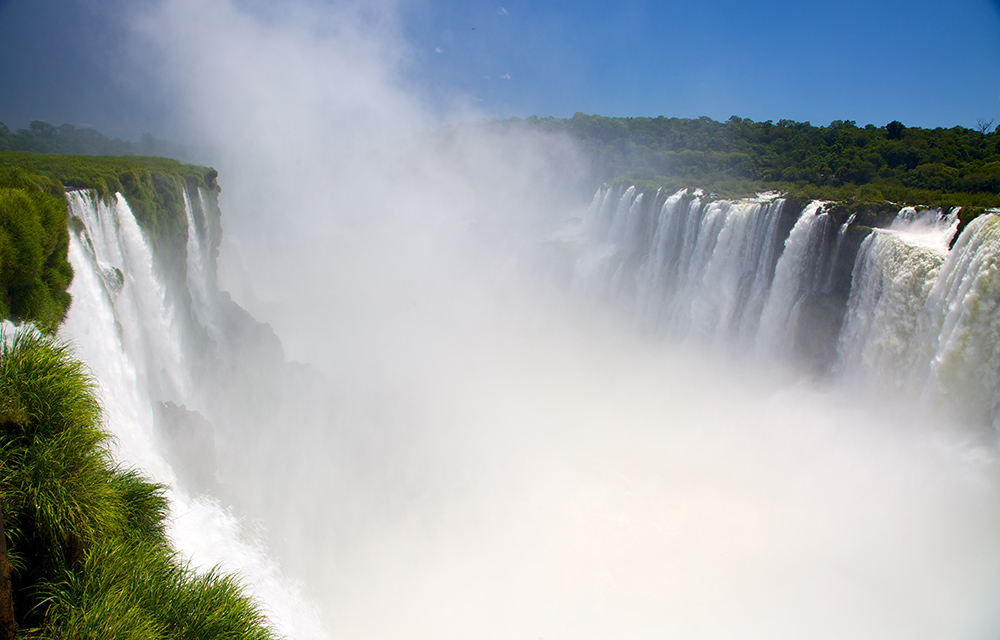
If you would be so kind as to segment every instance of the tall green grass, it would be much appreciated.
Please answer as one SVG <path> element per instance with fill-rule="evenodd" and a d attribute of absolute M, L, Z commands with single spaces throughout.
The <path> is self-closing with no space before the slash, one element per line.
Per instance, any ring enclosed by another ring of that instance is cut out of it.
<path fill-rule="evenodd" d="M 68 345 L 33 330 L 23 329 L 0 336 L 0 494 L 11 566 L 15 617 L 23 635 L 39 638 L 204 639 L 226 638 L 264 640 L 276 637 L 254 602 L 245 595 L 237 579 L 214 571 L 200 575 L 188 567 L 172 549 L 165 534 L 168 506 L 163 487 L 144 480 L 136 471 L 117 466 L 111 458 L 93 380 L 84 365 L 74 358 Z"/>

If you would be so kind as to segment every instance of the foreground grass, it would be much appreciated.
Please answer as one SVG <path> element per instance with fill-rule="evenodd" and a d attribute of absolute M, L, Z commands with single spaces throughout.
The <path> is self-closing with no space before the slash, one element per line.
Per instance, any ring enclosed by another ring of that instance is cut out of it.
<path fill-rule="evenodd" d="M 146 481 L 134 471 L 115 466 L 107 450 L 108 435 L 102 428 L 102 414 L 90 374 L 63 343 L 29 330 L 18 330 L 0 338 L 0 495 L 12 575 L 14 613 L 21 637 L 52 639 L 88 638 L 127 639 L 271 639 L 276 637 L 259 610 L 234 578 L 215 572 L 200 575 L 189 568 L 171 548 L 165 534 L 168 507 L 163 487 Z"/>

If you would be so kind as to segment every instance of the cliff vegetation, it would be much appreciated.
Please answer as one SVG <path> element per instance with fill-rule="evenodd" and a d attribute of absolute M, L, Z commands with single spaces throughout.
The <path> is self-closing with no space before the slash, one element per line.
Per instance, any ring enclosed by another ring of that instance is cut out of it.
<path fill-rule="evenodd" d="M 171 264 L 183 264 L 186 255 L 187 221 L 184 205 L 184 188 L 218 190 L 215 169 L 185 164 L 170 159 L 133 156 L 99 157 L 37 154 L 24 152 L 0 152 L 0 318 L 33 321 L 45 330 L 54 330 L 62 321 L 71 301 L 67 290 L 73 274 L 66 257 L 68 244 L 66 189 L 90 189 L 109 202 L 117 192 L 123 194 L 150 241 L 161 267 Z"/>
<path fill-rule="evenodd" d="M 110 138 L 95 129 L 87 127 L 79 127 L 69 124 L 56 125 L 43 121 L 31 121 L 28 128 L 11 131 L 4 123 L 0 122 L 0 151 L 16 151 L 51 154 L 87 155 L 92 156 L 133 155 L 166 157 L 188 160 L 198 153 L 196 149 L 156 138 L 150 134 L 144 134 L 138 142 Z"/>
<path fill-rule="evenodd" d="M 187 226 L 183 188 L 217 189 L 215 171 L 160 158 L 47 155 L 22 152 L 0 152 L 0 317 L 33 322 L 43 331 L 21 330 L 0 337 L 0 526 L 0 590 L 0 636 L 48 639 L 102 638 L 115 639 L 270 639 L 276 636 L 254 601 L 246 597 L 237 579 L 217 572 L 195 573 L 172 549 L 166 534 L 168 503 L 164 487 L 149 482 L 137 472 L 113 463 L 93 382 L 84 366 L 73 358 L 68 347 L 52 338 L 71 302 L 67 288 L 74 274 L 67 260 L 70 223 L 65 195 L 66 189 L 89 189 L 109 201 L 117 191 L 125 196 L 160 258 L 186 255 Z"/>
<path fill-rule="evenodd" d="M 254 602 L 245 596 L 237 580 L 214 571 L 203 575 L 193 571 L 173 552 L 166 534 L 168 504 L 163 487 L 144 480 L 137 472 L 115 465 L 107 449 L 109 435 L 102 430 L 102 414 L 88 370 L 73 358 L 67 345 L 27 329 L 0 338 L 0 497 L 9 565 L 0 564 L 0 624 L 0 633 L 8 633 L 11 615 L 19 637 L 45 639 L 213 639 L 222 638 L 266 640 L 276 637 Z"/>
<path fill-rule="evenodd" d="M 16 320 L 31 320 L 44 329 L 52 331 L 62 322 L 71 300 L 67 290 L 74 272 L 67 259 L 69 238 L 67 226 L 66 202 L 62 196 L 62 186 L 58 181 L 39 175 L 0 166 L 0 318 L 12 318 Z"/>

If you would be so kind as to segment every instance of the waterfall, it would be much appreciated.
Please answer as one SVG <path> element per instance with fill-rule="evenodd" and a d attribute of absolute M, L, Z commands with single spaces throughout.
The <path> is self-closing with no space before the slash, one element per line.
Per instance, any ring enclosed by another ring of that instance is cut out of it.
<path fill-rule="evenodd" d="M 832 373 L 850 385 L 899 397 L 911 397 L 976 425 L 1000 422 L 1000 318 L 997 269 L 997 215 L 975 218 L 949 250 L 958 222 L 957 211 L 903 207 L 887 227 L 874 229 L 859 245 L 850 232 L 858 214 L 843 215 L 837 225 L 827 210 L 833 204 L 814 200 L 797 211 L 787 210 L 785 200 L 771 193 L 743 200 L 709 199 L 699 191 L 681 190 L 671 194 L 605 187 L 597 191 L 588 210 L 585 237 L 577 262 L 576 288 L 601 301 L 610 301 L 626 311 L 645 332 L 752 350 L 755 355 L 795 362 L 824 375 Z"/>
<path fill-rule="evenodd" d="M 211 243 L 209 239 L 208 220 L 205 210 L 207 205 L 203 190 L 198 190 L 195 198 L 185 189 L 184 200 L 188 232 L 187 243 L 187 286 L 192 298 L 192 310 L 198 323 L 207 329 L 210 335 L 217 341 L 220 337 L 215 317 L 213 300 L 217 292 L 214 290 L 215 276 L 210 267 L 213 262 Z"/>
<path fill-rule="evenodd" d="M 72 303 L 60 334 L 72 341 L 79 356 L 89 365 L 101 387 L 108 426 L 114 432 L 118 458 L 144 469 L 155 481 L 169 483 L 176 479 L 169 467 L 157 453 L 152 431 L 153 420 L 148 391 L 151 387 L 150 375 L 158 371 L 144 371 L 144 365 L 157 361 L 145 357 L 152 347 L 162 346 L 163 335 L 148 331 L 140 317 L 144 315 L 158 328 L 164 328 L 162 289 L 153 309 L 144 309 L 141 303 L 151 301 L 157 290 L 141 292 L 136 280 L 151 273 L 130 273 L 126 279 L 126 258 L 141 265 L 148 253 L 143 246 L 128 246 L 125 240 L 136 239 L 130 234 L 120 234 L 120 218 L 132 216 L 120 198 L 111 203 L 100 200 L 92 192 L 68 192 L 70 215 L 82 225 L 77 232 L 71 234 L 68 258 L 74 269 L 74 278 L 70 288 Z M 178 352 L 166 353 L 167 363 L 178 358 Z M 140 344 L 148 336 L 155 338 L 152 345 Z M 139 357 L 126 355 L 128 349 Z"/>
<path fill-rule="evenodd" d="M 166 457 L 169 436 L 157 427 L 156 412 L 168 402 L 184 411 L 208 410 L 198 406 L 191 361 L 183 344 L 186 320 L 176 301 L 185 296 L 171 296 L 158 272 L 150 247 L 125 199 L 118 194 L 106 202 L 87 190 L 67 193 L 71 223 L 69 258 L 76 274 L 70 288 L 73 303 L 59 334 L 73 344 L 79 357 L 88 364 L 97 379 L 106 415 L 106 426 L 114 437 L 113 454 L 118 461 L 139 469 L 167 487 L 172 509 L 172 537 L 180 552 L 202 571 L 217 565 L 227 571 L 238 572 L 255 594 L 263 598 L 277 630 L 297 638 L 322 638 L 317 615 L 303 600 L 297 587 L 287 581 L 260 541 L 248 535 L 238 521 L 216 499 L 184 483 Z M 217 314 L 213 294 L 215 287 L 204 193 L 186 193 L 185 204 L 188 226 L 187 284 L 196 323 L 212 322 Z M 215 326 L 201 326 L 210 335 L 219 333 Z M 213 448 L 210 440 L 197 444 Z"/>
<path fill-rule="evenodd" d="M 852 288 L 846 323 L 840 338 L 838 350 L 838 367 L 844 376 L 866 376 L 887 390 L 899 392 L 913 383 L 909 378 L 917 365 L 915 343 L 931 338 L 918 329 L 919 318 L 947 254 L 946 247 L 916 242 L 905 235 L 891 230 L 876 230 L 862 245 L 852 276 Z"/>
<path fill-rule="evenodd" d="M 442 319 L 457 303 L 450 270 L 437 271 L 448 307 L 408 335 L 428 346 L 413 353 L 373 354 L 391 363 L 387 375 L 358 374 L 358 361 L 337 362 L 333 384 L 318 384 L 306 364 L 275 372 L 282 355 L 275 337 L 219 291 L 214 269 L 219 230 L 214 192 L 185 193 L 186 257 L 182 272 L 164 277 L 125 200 L 70 192 L 73 307 L 63 329 L 100 380 L 119 459 L 170 486 L 174 541 L 195 566 L 239 571 L 285 635 L 304 639 L 324 637 L 318 614 L 302 595 L 322 601 L 324 621 L 345 637 L 517 635 L 527 637 L 732 637 L 974 638 L 996 628 L 1000 517 L 995 507 L 995 454 L 964 435 L 943 439 L 924 425 L 879 416 L 850 385 L 916 396 L 978 424 L 996 417 L 1000 346 L 1000 216 L 977 217 L 949 249 L 955 216 L 904 209 L 890 228 L 868 230 L 830 203 L 794 201 L 770 193 L 747 199 L 718 199 L 694 190 L 667 192 L 618 187 L 598 190 L 583 221 L 524 255 L 547 269 L 550 255 L 571 274 L 557 284 L 636 323 L 638 336 L 619 333 L 566 310 L 503 290 L 502 301 Z M 217 471 L 193 474 L 205 451 L 176 450 L 174 421 L 208 424 L 180 435 L 218 447 Z M 774 381 L 761 355 L 806 369 L 824 384 Z M 382 326 L 347 336 L 330 305 L 329 334 L 376 349 L 385 343 Z M 748 354 L 753 368 L 731 370 L 703 346 Z M 273 400 L 290 389 L 298 393 L 291 404 Z M 241 517 L 262 519 L 252 536 Z M 685 342 L 676 350 L 656 346 L 673 338 Z M 234 489 L 221 507 L 219 484 Z"/>
<path fill-rule="evenodd" d="M 760 331 L 757 337 L 757 348 L 760 353 L 788 355 L 792 353 L 804 324 L 802 319 L 803 307 L 811 297 L 820 292 L 825 281 L 825 274 L 832 266 L 825 240 L 828 234 L 830 219 L 827 214 L 821 212 L 824 202 L 811 202 L 804 208 L 785 243 L 784 249 L 778 262 L 766 305 L 762 311 Z"/>
<path fill-rule="evenodd" d="M 785 200 L 772 193 L 745 200 L 706 200 L 703 193 L 682 190 L 667 196 L 657 192 L 652 205 L 644 199 L 646 195 L 631 187 L 621 192 L 606 187 L 595 195 L 588 214 L 590 237 L 599 239 L 581 257 L 580 278 L 594 295 L 618 301 L 633 309 L 643 327 L 652 332 L 695 337 L 715 342 L 734 340 L 740 344 L 752 344 L 759 332 L 776 333 L 771 327 L 760 328 L 761 321 L 784 330 L 800 291 L 813 289 L 820 275 L 805 275 L 825 237 L 826 217 L 816 215 L 819 203 L 803 212 L 782 254 L 780 247 Z M 781 290 L 772 293 L 773 283 Z"/>
<path fill-rule="evenodd" d="M 834 287 L 837 270 L 843 255 L 847 231 L 850 226 L 856 219 L 856 214 L 851 214 L 845 222 L 841 224 L 838 230 L 837 237 L 833 251 L 832 258 L 829 263 L 823 288 L 824 293 L 831 293 Z"/>
<path fill-rule="evenodd" d="M 879 230 L 866 240 L 856 263 L 847 322 L 840 339 L 838 368 L 843 375 L 875 388 L 913 398 L 926 407 L 941 410 L 972 424 L 991 424 L 996 428 L 1000 396 L 1000 276 L 997 272 L 1000 237 L 998 215 L 981 215 L 967 226 L 950 251 L 947 245 L 955 230 L 956 220 L 931 216 L 920 218 L 905 209 L 889 230 Z"/>
<path fill-rule="evenodd" d="M 1000 293 L 1000 217 L 988 214 L 970 223 L 949 255 L 928 298 L 926 326 L 933 339 L 929 344 L 932 357 L 927 360 L 926 384 L 939 398 L 963 398 L 962 406 L 971 419 L 990 418 L 995 429 L 1000 426 Z"/>

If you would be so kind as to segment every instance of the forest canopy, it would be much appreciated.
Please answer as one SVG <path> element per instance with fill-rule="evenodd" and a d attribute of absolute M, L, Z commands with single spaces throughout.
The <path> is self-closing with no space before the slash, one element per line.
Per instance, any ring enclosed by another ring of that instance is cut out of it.
<path fill-rule="evenodd" d="M 516 118 L 492 123 L 500 129 L 526 127 L 568 134 L 581 145 L 598 180 L 670 188 L 699 187 L 728 196 L 741 196 L 764 190 L 776 190 L 797 197 L 870 202 L 889 201 L 908 204 L 979 207 L 1000 207 L 1000 127 L 990 131 L 991 122 L 974 129 L 960 127 L 928 129 L 908 127 L 896 120 L 883 126 L 836 120 L 824 127 L 790 120 L 756 122 L 735 116 L 723 123 L 704 117 L 695 119 L 658 117 L 616 118 L 577 113 L 571 118 Z"/>
<path fill-rule="evenodd" d="M 958 127 L 928 129 L 906 126 L 898 120 L 879 126 L 838 119 L 825 126 L 787 120 L 757 122 L 735 116 L 722 123 L 709 118 L 632 117 L 622 118 L 577 113 L 571 118 L 534 117 L 491 121 L 489 125 L 502 131 L 525 128 L 569 135 L 578 142 L 587 159 L 595 182 L 630 182 L 646 187 L 698 187 L 729 197 L 746 196 L 762 190 L 782 191 L 794 197 L 875 203 L 885 201 L 903 204 L 985 208 L 1000 207 L 1000 125 L 993 129 L 992 122 L 982 122 L 975 128 Z M 94 129 L 32 121 L 29 128 L 13 131 L 0 122 L 0 151 L 58 154 L 114 156 L 154 155 L 184 158 L 192 156 L 192 149 L 144 135 L 139 142 L 111 139 Z"/>
<path fill-rule="evenodd" d="M 15 151 L 50 154 L 87 155 L 104 155 L 108 156 L 137 155 L 171 157 L 181 159 L 190 159 L 194 150 L 179 144 L 155 138 L 152 134 L 145 133 L 138 142 L 111 138 L 92 128 L 68 124 L 56 125 L 40 120 L 30 121 L 29 128 L 12 131 L 4 123 L 0 121 L 0 151 Z"/>

